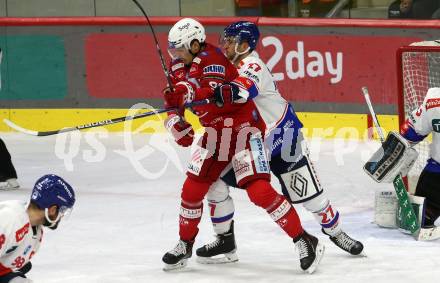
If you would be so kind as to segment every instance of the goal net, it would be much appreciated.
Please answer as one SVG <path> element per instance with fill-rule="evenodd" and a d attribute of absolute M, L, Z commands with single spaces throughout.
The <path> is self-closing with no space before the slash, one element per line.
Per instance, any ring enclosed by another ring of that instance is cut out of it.
<path fill-rule="evenodd" d="M 397 53 L 397 59 L 398 67 L 397 71 L 398 77 L 399 127 L 403 124 L 409 113 L 420 106 L 423 101 L 428 89 L 432 87 L 440 87 L 440 46 L 425 46 L 417 44 L 419 46 L 408 46 L 400 48 Z M 419 157 L 414 166 L 408 174 L 408 188 L 409 192 L 414 193 L 420 173 L 424 167 L 429 155 L 429 145 L 431 138 L 430 136 L 415 147 L 419 153 Z"/>

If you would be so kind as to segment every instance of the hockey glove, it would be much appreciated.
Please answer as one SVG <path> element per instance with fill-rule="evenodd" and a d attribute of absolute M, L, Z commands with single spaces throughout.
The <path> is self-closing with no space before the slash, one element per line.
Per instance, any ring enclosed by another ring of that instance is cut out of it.
<path fill-rule="evenodd" d="M 179 116 L 175 114 L 170 114 L 166 120 L 165 121 L 165 126 L 168 131 L 172 134 L 177 144 L 178 144 L 183 147 L 187 147 L 192 145 L 194 138 L 194 131 L 192 127 L 189 123 L 185 121 Z"/>
<path fill-rule="evenodd" d="M 240 90 L 238 86 L 236 84 L 232 83 L 227 83 L 216 87 L 214 90 L 214 95 L 215 103 L 217 107 L 222 107 L 226 104 L 230 104 L 236 102 L 242 98 L 243 97 L 239 96 Z"/>
<path fill-rule="evenodd" d="M 189 103 L 193 101 L 195 93 L 193 88 L 191 84 L 187 82 L 178 82 L 174 87 L 173 91 L 165 89 L 163 92 L 164 94 L 165 104 L 165 108 L 177 108 L 181 109 L 184 108 L 185 103 Z"/>
<path fill-rule="evenodd" d="M 238 77 L 231 82 L 218 86 L 214 91 L 214 96 L 217 107 L 223 107 L 224 104 L 239 104 L 246 103 L 249 98 L 253 98 L 258 95 L 258 91 L 256 86 L 253 81 L 247 78 L 243 77 Z"/>

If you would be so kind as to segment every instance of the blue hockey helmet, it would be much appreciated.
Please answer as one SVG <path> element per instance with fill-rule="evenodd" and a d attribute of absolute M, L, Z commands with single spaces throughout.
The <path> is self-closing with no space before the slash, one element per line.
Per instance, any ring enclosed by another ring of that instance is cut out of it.
<path fill-rule="evenodd" d="M 260 33 L 256 24 L 248 21 L 239 21 L 231 24 L 224 29 L 224 38 L 233 37 L 235 38 L 236 43 L 241 44 L 244 40 L 248 43 L 251 50 L 255 50 L 257 46 L 260 35 Z"/>
<path fill-rule="evenodd" d="M 55 225 L 64 215 L 69 213 L 72 209 L 75 202 L 75 194 L 73 188 L 65 180 L 58 176 L 53 174 L 48 174 L 43 176 L 37 180 L 32 191 L 31 197 L 31 201 L 37 205 L 40 209 L 44 209 L 45 211 L 46 220 L 51 224 Z M 58 207 L 58 214 L 55 220 L 51 220 L 48 215 L 48 208 L 54 205 Z"/>

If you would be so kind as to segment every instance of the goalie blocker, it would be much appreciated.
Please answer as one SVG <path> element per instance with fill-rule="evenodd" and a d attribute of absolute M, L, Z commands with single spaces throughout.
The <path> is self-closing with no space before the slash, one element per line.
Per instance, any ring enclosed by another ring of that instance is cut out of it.
<path fill-rule="evenodd" d="M 365 172 L 374 180 L 378 182 L 392 183 L 395 177 L 400 173 L 405 177 L 418 157 L 418 152 L 412 148 L 409 142 L 397 132 L 390 132 L 382 145 L 365 164 L 364 167 Z"/>

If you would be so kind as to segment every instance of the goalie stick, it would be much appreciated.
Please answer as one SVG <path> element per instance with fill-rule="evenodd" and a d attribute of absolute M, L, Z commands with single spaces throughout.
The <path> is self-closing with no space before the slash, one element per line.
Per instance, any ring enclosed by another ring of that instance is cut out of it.
<path fill-rule="evenodd" d="M 171 108 L 169 109 L 164 109 L 151 111 L 138 114 L 131 116 L 127 116 L 109 119 L 71 127 L 56 130 L 48 131 L 37 131 L 24 128 L 18 125 L 7 119 L 4 119 L 3 122 L 13 129 L 19 132 L 30 135 L 35 136 L 49 136 L 72 131 L 81 130 L 104 126 L 111 125 L 123 122 L 129 120 L 133 120 L 150 116 L 154 115 L 174 111 L 178 109 L 174 108 Z M 194 106 L 198 106 L 207 104 L 211 102 L 209 98 L 204 100 L 196 101 L 189 103 L 185 104 L 185 108 L 189 108 Z"/>
<path fill-rule="evenodd" d="M 418 224 L 417 218 L 413 208 L 410 202 L 404 182 L 400 173 L 393 179 L 393 185 L 398 199 L 399 207 L 402 211 L 402 214 L 406 221 L 408 227 L 412 234 L 417 238 L 417 232 L 420 228 Z M 374 124 L 382 144 L 385 140 L 385 138 L 374 110 L 371 101 L 367 87 L 362 87 L 362 92 L 364 96 L 370 112 L 373 119 Z"/>

